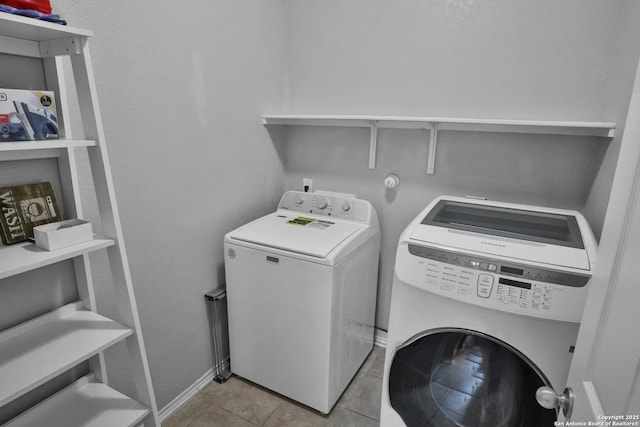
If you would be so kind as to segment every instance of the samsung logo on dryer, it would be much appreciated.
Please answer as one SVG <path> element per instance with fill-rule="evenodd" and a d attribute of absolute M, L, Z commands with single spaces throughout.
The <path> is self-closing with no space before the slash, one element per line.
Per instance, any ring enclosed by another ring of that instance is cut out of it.
<path fill-rule="evenodd" d="M 481 241 L 480 243 L 483 245 L 487 245 L 489 246 L 506 248 L 506 245 L 501 243 L 486 241 Z"/>

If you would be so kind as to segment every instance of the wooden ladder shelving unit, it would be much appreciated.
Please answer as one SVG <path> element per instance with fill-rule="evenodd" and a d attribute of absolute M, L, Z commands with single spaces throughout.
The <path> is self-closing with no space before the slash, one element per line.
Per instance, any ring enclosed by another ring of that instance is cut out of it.
<path fill-rule="evenodd" d="M 50 252 L 38 248 L 31 242 L 0 246 L 0 279 L 18 275 L 41 267 L 72 259 L 74 265 L 79 301 L 65 305 L 34 319 L 0 332 L 0 407 L 7 405 L 78 364 L 89 362 L 90 373 L 52 396 L 47 397 L 9 422 L 5 426 L 101 426 L 110 427 L 142 425 L 159 427 L 160 425 L 123 238 L 98 102 L 89 48 L 90 31 L 8 14 L 0 12 L 0 53 L 42 59 L 48 90 L 55 91 L 58 107 L 58 118 L 61 140 L 0 143 L 0 161 L 57 158 L 63 195 L 62 199 L 66 218 L 84 218 L 83 206 L 80 199 L 80 180 L 78 150 L 87 150 L 103 234 L 86 243 Z M 119 307 L 117 317 L 107 318 L 97 313 L 93 276 L 88 253 L 106 250 L 115 287 L 115 298 Z M 127 396 L 109 386 L 103 351 L 121 342 L 126 343 L 132 366 L 130 375 L 135 381 L 136 395 Z M 73 98 L 63 73 L 65 56 L 70 60 L 84 135 L 74 139 L 71 134 L 69 100 Z"/>

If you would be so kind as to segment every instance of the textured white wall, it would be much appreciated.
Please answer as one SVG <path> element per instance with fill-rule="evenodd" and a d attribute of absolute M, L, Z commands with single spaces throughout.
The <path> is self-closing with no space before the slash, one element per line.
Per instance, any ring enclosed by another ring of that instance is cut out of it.
<path fill-rule="evenodd" d="M 638 25 L 640 14 L 640 2 L 627 0 L 620 3 L 620 21 L 611 31 L 617 41 L 609 53 L 610 68 L 605 95 L 606 117 L 615 117 L 618 125 L 617 135 L 609 148 L 603 161 L 602 166 L 598 171 L 585 207 L 585 213 L 589 218 L 593 218 L 592 225 L 596 234 L 600 235 L 601 233 L 618 156 L 634 80 L 638 58 L 640 54 L 640 25 Z"/>
<path fill-rule="evenodd" d="M 610 53 L 620 13 L 620 4 L 596 0 L 540 1 L 510 0 L 449 0 L 443 1 L 415 0 L 399 3 L 390 0 L 316 1 L 291 1 L 291 53 L 290 108 L 302 112 L 334 111 L 338 113 L 358 111 L 373 114 L 427 115 L 548 119 L 602 120 L 604 111 L 603 99 L 605 86 L 610 70 Z"/>
<path fill-rule="evenodd" d="M 298 0 L 291 2 L 290 62 L 286 111 L 301 114 L 370 114 L 547 120 L 624 121 L 629 89 L 635 67 L 616 54 L 618 44 L 633 45 L 632 31 L 619 28 L 632 27 L 640 15 L 628 2 L 580 1 L 558 1 L 452 0 L 437 2 L 422 0 L 402 2 L 387 0 L 322 1 Z M 377 326 L 386 329 L 397 238 L 407 223 L 438 194 L 475 195 L 515 202 L 583 209 L 609 143 L 592 138 L 441 132 L 434 175 L 425 175 L 428 133 L 424 131 L 380 130 L 376 170 L 367 170 L 368 130 L 301 128 L 292 129 L 281 143 L 286 154 L 287 188 L 300 188 L 303 177 L 314 178 L 314 187 L 357 193 L 373 202 L 381 219 L 382 239 Z M 587 212 L 597 232 L 602 222 L 616 154 L 617 139 L 592 200 L 595 207 Z M 396 193 L 386 191 L 382 182 L 386 173 L 397 173 L 402 181 Z M 612 76 L 619 77 L 621 90 L 610 93 Z"/>
<path fill-rule="evenodd" d="M 211 368 L 209 331 L 204 294 L 224 282 L 222 241 L 224 233 L 250 219 L 273 210 L 284 185 L 281 161 L 260 121 L 262 110 L 280 109 L 283 95 L 285 14 L 280 1 L 267 2 L 252 0 L 178 2 L 126 1 L 114 2 L 57 0 L 52 5 L 71 25 L 93 30 L 96 36 L 90 41 L 98 91 L 123 227 L 158 406 L 163 407 Z"/>

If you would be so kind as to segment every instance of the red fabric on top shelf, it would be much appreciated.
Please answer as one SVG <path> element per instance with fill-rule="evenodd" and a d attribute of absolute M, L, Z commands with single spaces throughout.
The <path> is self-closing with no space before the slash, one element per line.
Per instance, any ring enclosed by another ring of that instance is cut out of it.
<path fill-rule="evenodd" d="M 35 10 L 42 13 L 47 14 L 52 14 L 52 9 L 49 0 L 0 0 L 0 4 L 2 4 L 13 7 L 17 9 L 30 10 Z"/>

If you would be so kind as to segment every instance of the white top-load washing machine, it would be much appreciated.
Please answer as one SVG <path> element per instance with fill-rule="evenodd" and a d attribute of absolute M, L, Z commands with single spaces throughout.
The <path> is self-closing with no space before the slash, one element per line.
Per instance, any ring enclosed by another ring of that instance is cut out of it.
<path fill-rule="evenodd" d="M 428 205 L 408 226 L 400 237 L 396 256 L 383 384 L 381 411 L 381 426 L 462 427 L 479 426 L 494 427 L 542 427 L 555 425 L 556 411 L 544 409 L 537 404 L 535 394 L 538 387 L 549 386 L 562 393 L 567 376 L 596 256 L 596 242 L 588 224 L 579 212 L 456 197 L 441 196 Z"/>
<path fill-rule="evenodd" d="M 324 413 L 329 412 L 373 347 L 373 342 L 380 238 L 379 225 L 376 212 L 369 202 L 348 194 L 321 192 L 310 193 L 290 191 L 283 195 L 276 211 L 228 233 L 224 239 L 228 306 L 231 369 L 233 373 Z"/>

